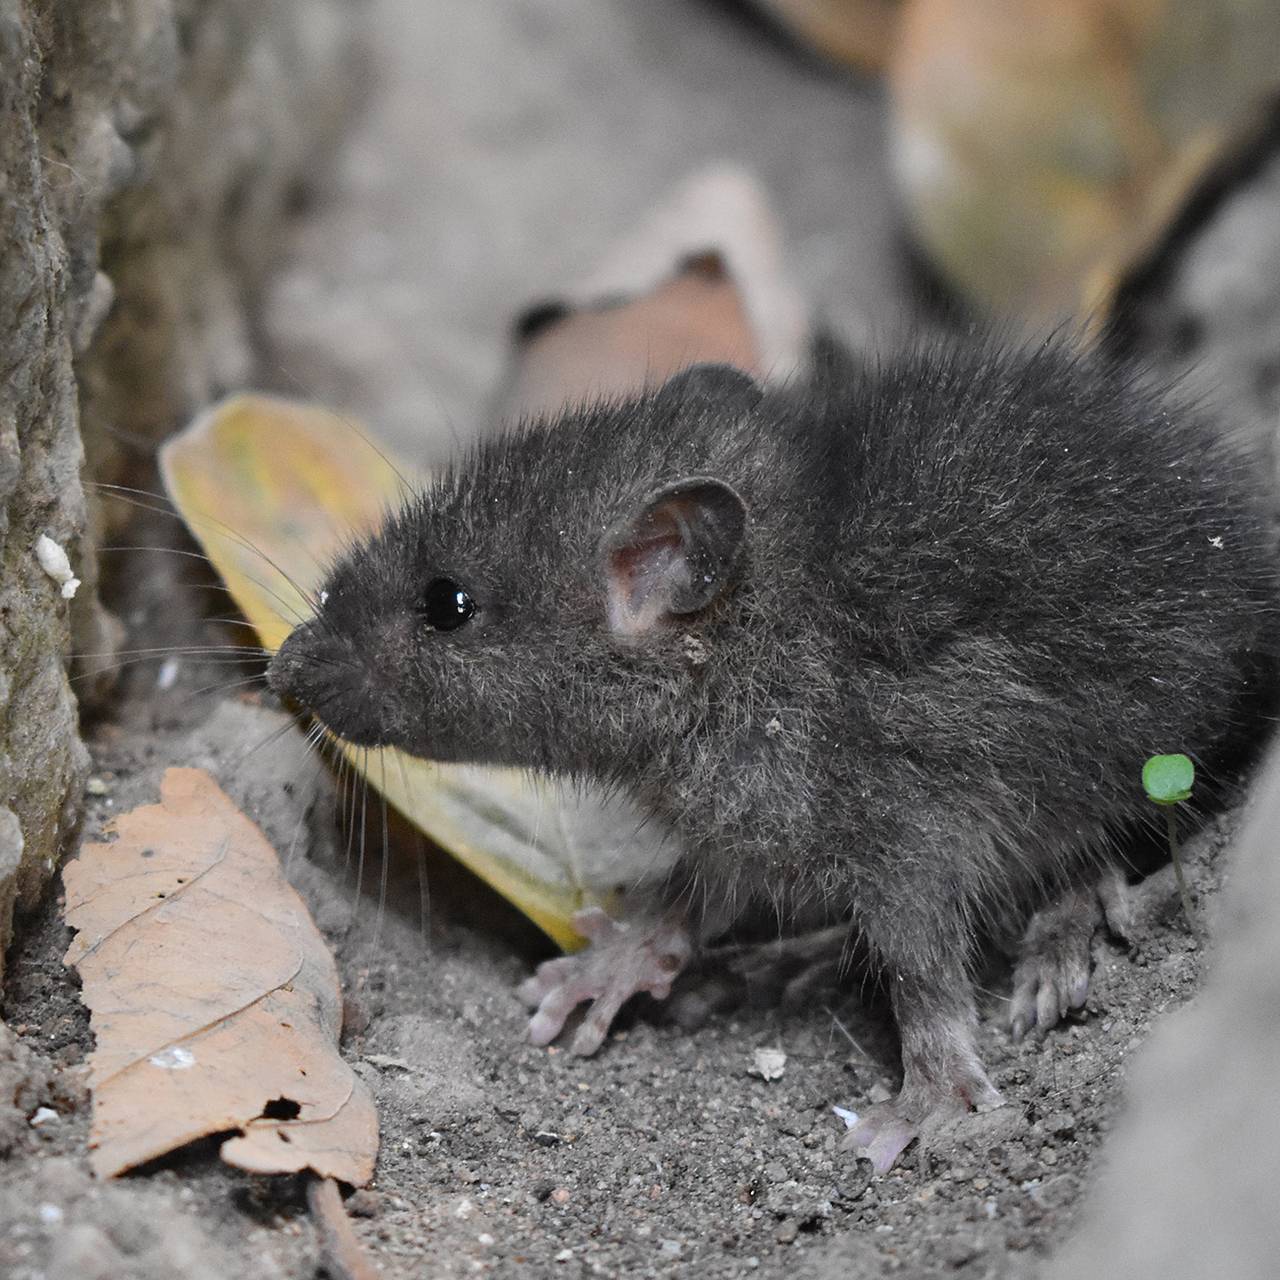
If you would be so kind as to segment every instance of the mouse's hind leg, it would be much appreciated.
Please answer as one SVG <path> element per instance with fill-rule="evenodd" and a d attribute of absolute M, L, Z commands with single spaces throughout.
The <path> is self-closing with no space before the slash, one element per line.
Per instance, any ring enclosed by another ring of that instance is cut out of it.
<path fill-rule="evenodd" d="M 863 933 L 886 979 L 901 1043 L 903 1084 L 896 1098 L 865 1109 L 849 1134 L 848 1145 L 870 1160 L 880 1173 L 890 1168 L 926 1122 L 970 1108 L 993 1108 L 1004 1101 L 980 1062 L 975 1043 L 976 1017 L 972 981 L 967 968 L 968 939 L 957 913 L 945 909 L 935 912 L 903 910 L 873 916 L 879 926 Z"/>
<path fill-rule="evenodd" d="M 1093 937 L 1104 924 L 1119 938 L 1128 937 L 1129 913 L 1126 883 L 1120 871 L 1109 868 L 1095 884 L 1070 890 L 1033 916 L 1024 935 L 1015 965 L 1009 1017 L 1012 1034 L 1019 1039 L 1034 1027 L 1045 1033 L 1072 1010 L 1082 1008 L 1088 995 Z"/>
<path fill-rule="evenodd" d="M 989 1078 L 976 1051 L 974 1040 L 975 1019 L 971 999 L 956 1001 L 954 991 L 944 992 L 932 978 L 923 982 L 899 976 L 891 993 L 902 1047 L 903 1085 L 896 1097 L 865 1109 L 849 1134 L 848 1145 L 871 1161 L 877 1172 L 887 1171 L 916 1136 L 924 1123 L 972 1108 L 989 1108 L 1001 1105 L 1004 1099 Z M 961 969 L 951 977 L 967 986 L 968 979 Z"/>

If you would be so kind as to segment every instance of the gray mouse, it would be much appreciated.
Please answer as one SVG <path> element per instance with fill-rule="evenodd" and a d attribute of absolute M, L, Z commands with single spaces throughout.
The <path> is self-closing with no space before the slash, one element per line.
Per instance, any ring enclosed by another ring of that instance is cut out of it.
<path fill-rule="evenodd" d="M 1201 414 L 1145 387 L 1131 370 L 1056 340 L 1025 351 L 974 338 L 920 346 L 871 366 L 835 359 L 798 384 L 765 390 L 728 366 L 696 366 L 633 400 L 573 407 L 554 419 L 521 422 L 482 442 L 332 568 L 317 616 L 295 630 L 272 661 L 269 681 L 353 744 L 390 745 L 433 760 L 525 767 L 623 789 L 678 834 L 684 854 L 635 919 L 580 918 L 590 949 L 546 964 L 526 986 L 535 1041 L 553 1039 L 576 1004 L 595 999 L 574 1048 L 593 1051 L 625 998 L 642 989 L 663 996 L 699 942 L 762 910 L 786 930 L 846 923 L 887 988 L 901 1043 L 903 1082 L 898 1096 L 863 1113 L 853 1138 L 879 1170 L 889 1167 L 930 1116 L 1000 1100 L 976 1053 L 972 965 L 981 939 L 1021 929 L 1038 908 L 1039 945 L 1015 982 L 1015 1023 L 1047 1025 L 1086 996 L 1091 886 L 1114 884 L 1129 830 L 1151 820 L 1140 772 L 1153 753 L 1186 752 L 1211 791 L 1237 747 L 1262 731 L 1276 679 L 1277 578 L 1260 469 L 1235 454 Z"/>

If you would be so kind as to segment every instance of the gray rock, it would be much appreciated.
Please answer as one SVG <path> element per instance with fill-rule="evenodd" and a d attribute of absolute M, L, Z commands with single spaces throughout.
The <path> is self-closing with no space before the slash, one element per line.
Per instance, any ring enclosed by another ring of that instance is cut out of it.
<path fill-rule="evenodd" d="M 1280 273 L 1280 151 L 1273 150 L 1271 157 L 1243 188 L 1229 196 L 1185 246 L 1181 246 L 1167 272 L 1142 298 L 1136 313 L 1138 347 L 1165 374 L 1184 379 L 1184 385 L 1216 408 L 1280 475 Z"/>
<path fill-rule="evenodd" d="M 360 8 L 340 0 L 137 0 L 124 8 L 108 0 L 0 0 L 0 805 L 15 816 L 22 840 L 0 829 L 0 954 L 8 941 L 10 910 L 34 904 L 75 821 L 87 765 L 69 670 L 92 678 L 75 689 L 92 700 L 106 685 L 104 659 L 68 661 L 67 654 L 109 654 L 119 630 L 100 608 L 93 531 L 119 521 L 87 499 L 80 477 L 87 460 L 96 479 L 129 483 L 153 443 L 218 393 L 251 376 L 249 328 L 258 290 L 269 277 L 294 191 L 310 177 L 351 108 L 359 50 L 353 39 Z M 82 586 L 70 602 L 39 565 L 33 548 L 43 534 L 63 547 Z"/>
<path fill-rule="evenodd" d="M 64 1158 L 46 1158 L 22 1185 L 0 1186 L 0 1217 L 9 1227 L 0 1245 L 0 1268 L 6 1276 L 42 1276 L 50 1280 L 170 1280 L 213 1280 L 244 1272 L 243 1265 L 209 1227 L 190 1213 L 189 1202 L 175 1182 L 97 1183 L 78 1162 Z M 283 1274 L 260 1242 L 251 1270 L 254 1275 L 279 1276 Z M 304 1242 L 298 1274 L 312 1274 L 311 1248 Z"/>
<path fill-rule="evenodd" d="M 1220 928 L 1221 948 L 1206 986 L 1194 1003 L 1160 1025 L 1133 1065 L 1128 1087 L 1129 1111 L 1110 1148 L 1105 1173 L 1093 1196 L 1082 1232 L 1048 1273 L 1051 1280 L 1091 1275 L 1123 1276 L 1130 1280 L 1190 1280 L 1225 1275 L 1241 1280 L 1273 1276 L 1280 1251 L 1280 1221 L 1275 1212 L 1275 1192 L 1280 1179 L 1280 1096 L 1276 1089 L 1276 1065 L 1280 1060 L 1280 954 L 1280 860 L 1276 859 L 1275 832 L 1280 821 L 1280 754 L 1273 754 L 1260 787 L 1252 817 L 1241 839 Z"/>
<path fill-rule="evenodd" d="M 1275 1084 L 1280 1052 L 1280 869 L 1273 835 L 1280 818 L 1280 753 L 1274 752 L 1255 789 L 1252 815 L 1236 845 L 1232 873 L 1211 932 L 1218 945 L 1209 980 L 1193 1004 L 1162 1023 L 1134 1061 L 1128 1085 L 1128 1111 L 1107 1152 L 1106 1168 L 1083 1217 L 1082 1230 L 1049 1271 L 1049 1280 L 1097 1274 L 1136 1280 L 1179 1280 L 1222 1275 L 1245 1280 L 1274 1276 L 1280 1248 L 1280 1222 L 1274 1211 L 1275 1188 L 1280 1178 L 1280 1097 Z M 1280 156 L 1273 148 L 1270 159 L 1205 221 L 1139 303 L 1137 345 L 1164 372 L 1185 378 L 1191 389 L 1204 393 L 1266 463 L 1280 469 Z M 1162 887 L 1153 876 L 1146 897 L 1172 892 L 1171 875 Z"/>

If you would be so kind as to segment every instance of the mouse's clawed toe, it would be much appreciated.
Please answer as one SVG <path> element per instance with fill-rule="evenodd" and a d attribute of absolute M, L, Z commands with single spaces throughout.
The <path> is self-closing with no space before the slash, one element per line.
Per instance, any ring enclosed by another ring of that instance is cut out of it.
<path fill-rule="evenodd" d="M 1013 1036 L 1020 1039 L 1034 1028 L 1046 1033 L 1071 1011 L 1084 1007 L 1089 991 L 1092 940 L 1104 922 L 1113 934 L 1125 938 L 1129 928 L 1129 905 L 1125 883 L 1117 871 L 1107 871 L 1095 885 L 1072 890 L 1033 916 L 1022 942 L 1014 971 L 1009 1020 Z"/>
<path fill-rule="evenodd" d="M 692 944 L 684 924 L 667 919 L 641 922 L 616 922 L 598 907 L 577 912 L 573 926 L 591 941 L 581 953 L 546 961 L 517 990 L 518 997 L 537 1010 L 529 1022 L 529 1038 L 535 1045 L 547 1045 L 560 1034 L 574 1008 L 590 1000 L 591 1007 L 572 1040 L 571 1050 L 586 1057 L 598 1051 L 619 1011 L 632 996 L 643 992 L 663 1000 L 669 995 L 672 983 L 692 955 Z"/>
<path fill-rule="evenodd" d="M 844 1142 L 844 1147 L 869 1160 L 877 1173 L 884 1173 L 894 1165 L 902 1153 L 919 1134 L 919 1123 L 900 1113 L 896 1100 L 874 1105 L 864 1113 L 850 1131 Z"/>
<path fill-rule="evenodd" d="M 920 1082 L 906 1084 L 898 1096 L 886 1102 L 875 1104 L 862 1111 L 843 1143 L 844 1147 L 869 1160 L 877 1173 L 887 1172 L 923 1129 L 963 1114 L 967 1109 L 989 1110 L 1004 1105 L 1004 1099 L 974 1057 L 963 1063 L 957 1062 L 953 1078 L 945 1085 L 927 1085 Z"/>
<path fill-rule="evenodd" d="M 1010 1029 L 1015 1039 L 1023 1039 L 1034 1027 L 1042 1033 L 1051 1029 L 1072 1010 L 1082 1008 L 1088 996 L 1090 964 L 1089 944 L 1085 940 L 1082 945 L 1058 948 L 1051 952 L 1037 952 L 1022 955 L 1015 967 L 1009 1017 Z"/>

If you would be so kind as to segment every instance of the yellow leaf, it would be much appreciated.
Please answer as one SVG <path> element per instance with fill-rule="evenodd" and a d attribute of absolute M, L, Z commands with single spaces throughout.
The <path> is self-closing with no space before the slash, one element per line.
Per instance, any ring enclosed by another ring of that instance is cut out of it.
<path fill-rule="evenodd" d="M 395 469 L 351 424 L 334 413 L 264 395 L 236 395 L 210 410 L 161 449 L 161 469 L 169 496 L 211 558 L 231 594 L 267 648 L 276 649 L 296 623 L 314 612 L 308 594 L 316 589 L 325 566 L 348 538 L 377 528 L 387 507 L 398 505 L 408 488 Z"/>
<path fill-rule="evenodd" d="M 274 849 L 202 769 L 174 769 L 164 774 L 160 803 L 133 809 L 112 823 L 113 843 L 89 843 L 64 870 L 67 923 L 78 932 L 64 960 L 79 971 L 97 1045 L 89 1062 L 94 1106 L 90 1141 L 92 1166 L 99 1176 L 113 1176 L 207 1135 L 238 1130 L 220 1149 L 225 1161 L 256 1172 L 293 1172 L 308 1169 L 358 1186 L 372 1178 L 377 1146 L 377 1119 L 371 1095 L 336 1051 L 341 1024 L 341 994 L 335 964 L 301 900 L 283 877 Z"/>

